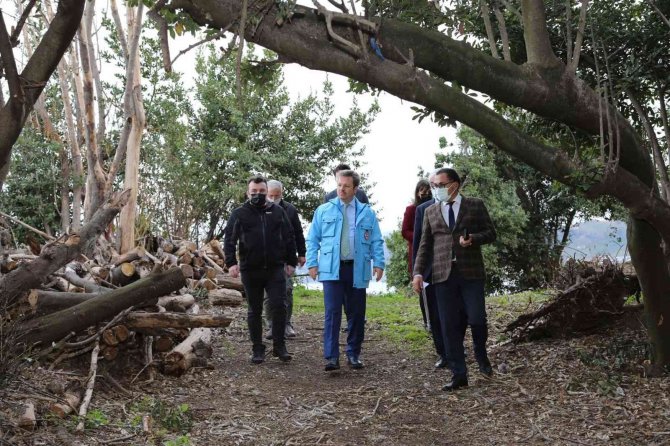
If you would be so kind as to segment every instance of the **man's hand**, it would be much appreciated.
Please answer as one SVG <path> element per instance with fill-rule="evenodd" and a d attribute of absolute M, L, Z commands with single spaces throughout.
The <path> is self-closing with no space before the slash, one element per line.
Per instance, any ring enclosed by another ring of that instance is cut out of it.
<path fill-rule="evenodd" d="M 231 266 L 228 270 L 231 277 L 234 278 L 238 278 L 240 273 L 239 266 L 237 263 L 236 265 Z"/>
<path fill-rule="evenodd" d="M 375 277 L 377 282 L 380 281 L 383 275 L 383 269 L 376 267 L 373 269 L 373 273 Z"/>
<path fill-rule="evenodd" d="M 466 240 L 462 235 L 459 240 L 460 246 L 466 248 L 464 247 L 468 247 L 472 245 L 472 238 L 470 237 L 469 236 Z"/>
<path fill-rule="evenodd" d="M 287 264 L 286 266 L 285 264 L 285 271 L 287 276 L 291 276 L 295 270 L 295 267 Z"/>
<path fill-rule="evenodd" d="M 298 257 L 298 266 L 301 267 L 306 263 L 306 257 L 302 256 L 304 257 Z"/>
<path fill-rule="evenodd" d="M 317 280 L 318 271 L 318 267 L 311 267 L 308 272 L 310 277 L 314 280 Z"/>
<path fill-rule="evenodd" d="M 412 287 L 415 292 L 419 294 L 421 293 L 423 286 L 423 277 L 420 275 L 415 275 L 414 278 L 412 282 Z"/>

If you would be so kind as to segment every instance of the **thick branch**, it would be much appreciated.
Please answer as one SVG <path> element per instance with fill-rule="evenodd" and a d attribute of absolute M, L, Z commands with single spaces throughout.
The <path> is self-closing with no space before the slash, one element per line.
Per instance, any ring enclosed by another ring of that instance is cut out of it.
<path fill-rule="evenodd" d="M 560 63 L 553 51 L 547 26 L 544 3 L 543 0 L 522 0 L 522 10 L 524 29 L 524 37 L 526 48 L 528 63 L 534 64 L 543 67 L 553 67 Z"/>
<path fill-rule="evenodd" d="M 32 288 L 37 288 L 46 276 L 54 272 L 82 253 L 90 251 L 94 245 L 98 235 L 102 233 L 108 225 L 126 203 L 129 197 L 129 190 L 115 196 L 99 208 L 87 224 L 77 233 L 72 234 L 46 245 L 43 249 L 40 257 L 32 262 L 23 265 L 4 276 L 0 280 L 0 303 L 11 304 L 26 291 Z"/>

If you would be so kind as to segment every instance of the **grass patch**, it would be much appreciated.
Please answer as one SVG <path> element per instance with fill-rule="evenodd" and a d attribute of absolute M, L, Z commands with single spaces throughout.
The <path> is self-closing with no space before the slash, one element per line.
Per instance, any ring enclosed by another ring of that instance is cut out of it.
<path fill-rule="evenodd" d="M 418 301 L 418 297 L 408 297 L 402 294 L 393 293 L 381 295 L 368 295 L 366 312 L 367 322 L 367 329 L 376 328 L 380 330 L 382 337 L 388 340 L 399 348 L 414 353 L 424 353 L 432 347 L 430 337 L 423 327 L 422 318 Z M 310 314 L 324 314 L 323 292 L 319 290 L 310 290 L 298 285 L 294 290 L 294 311 Z"/>

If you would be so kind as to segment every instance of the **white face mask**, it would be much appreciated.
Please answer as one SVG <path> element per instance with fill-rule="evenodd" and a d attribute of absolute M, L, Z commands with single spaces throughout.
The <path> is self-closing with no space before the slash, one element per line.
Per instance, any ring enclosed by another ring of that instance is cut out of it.
<path fill-rule="evenodd" d="M 447 187 L 442 187 L 444 188 L 437 188 L 436 193 L 436 198 L 440 201 L 447 201 L 450 197 L 451 195 Z"/>

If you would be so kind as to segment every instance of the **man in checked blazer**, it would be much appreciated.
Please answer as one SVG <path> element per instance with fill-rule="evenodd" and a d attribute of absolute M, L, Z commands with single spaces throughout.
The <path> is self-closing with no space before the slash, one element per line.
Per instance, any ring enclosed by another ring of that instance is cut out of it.
<path fill-rule="evenodd" d="M 438 169 L 434 180 L 437 187 L 437 202 L 425 210 L 421 239 L 414 266 L 413 289 L 420 293 L 423 280 L 422 274 L 428 264 L 432 263 L 432 283 L 434 287 L 444 343 L 449 353 L 449 366 L 453 374 L 452 380 L 442 388 L 446 391 L 451 391 L 468 385 L 463 343 L 465 329 L 461 315 L 465 313 L 467 324 L 471 327 L 475 356 L 481 372 L 487 376 L 492 376 L 492 369 L 486 350 L 488 332 L 484 296 L 485 270 L 480 246 L 496 241 L 496 233 L 488 212 L 482 200 L 462 196 L 459 192 L 461 181 L 457 172 L 449 168 Z"/>

